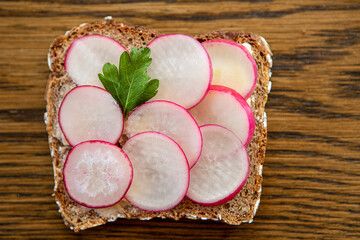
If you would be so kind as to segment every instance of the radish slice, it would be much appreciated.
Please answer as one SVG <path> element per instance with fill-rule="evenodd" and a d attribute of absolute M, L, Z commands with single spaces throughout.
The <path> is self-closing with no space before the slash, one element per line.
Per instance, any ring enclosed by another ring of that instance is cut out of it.
<path fill-rule="evenodd" d="M 222 204 L 234 198 L 239 192 L 245 183 L 249 172 L 249 162 L 247 153 L 244 146 L 234 133 L 224 127 L 217 125 L 205 125 L 200 127 L 204 143 L 202 152 L 198 162 L 190 171 L 190 185 L 186 196 L 191 200 L 197 203 L 207 206 L 213 206 Z"/>
<path fill-rule="evenodd" d="M 211 59 L 213 70 L 213 77 L 212 84 L 217 85 L 222 85 L 233 89 L 246 99 L 251 95 L 255 88 L 257 80 L 257 66 L 255 61 L 250 52 L 243 46 L 233 41 L 222 39 L 214 39 L 202 43 L 209 55 Z"/>
<path fill-rule="evenodd" d="M 73 146 L 83 141 L 96 140 L 100 140 L 115 143 L 119 140 L 123 129 L 123 117 L 121 109 L 109 92 L 101 88 L 93 86 L 79 86 L 71 90 L 64 98 L 61 104 L 59 112 L 59 124 L 64 135 L 69 144 Z"/>
<path fill-rule="evenodd" d="M 100 35 L 86 35 L 88 36 L 81 37 L 74 40 L 67 51 L 65 59 L 64 68 L 75 83 L 79 85 L 92 85 L 104 88 L 103 85 L 97 75 L 102 72 L 103 65 L 108 62 L 117 66 L 118 66 L 120 57 L 123 52 L 127 51 L 122 45 L 112 38 Z"/>
<path fill-rule="evenodd" d="M 189 168 L 185 155 L 177 143 L 168 137 L 160 133 L 154 132 L 146 132 L 135 135 L 126 142 L 123 149 L 131 160 L 134 172 L 134 178 L 125 198 L 135 206 L 146 211 L 164 211 L 175 207 L 184 197 L 189 185 Z"/>
<path fill-rule="evenodd" d="M 202 147 L 202 137 L 198 125 L 191 115 L 182 107 L 174 103 L 166 101 L 154 101 L 142 105 L 136 108 L 128 117 L 124 128 L 124 132 L 129 138 L 138 133 L 149 131 L 159 132 L 175 140 L 180 146 L 184 152 L 188 160 L 190 168 L 196 163 L 200 155 Z"/>
<path fill-rule="evenodd" d="M 246 146 L 250 143 L 255 129 L 255 120 L 251 109 L 247 103 L 241 95 L 232 89 L 222 86 L 212 85 L 206 97 L 194 108 L 189 111 L 200 126 L 206 124 L 217 124 L 226 127 L 235 133 Z"/>
<path fill-rule="evenodd" d="M 148 46 L 151 50 L 152 63 L 148 69 L 148 73 L 152 78 L 159 79 L 160 83 L 157 95 L 152 100 L 166 100 L 174 102 L 188 109 L 199 103 L 206 93 L 209 87 L 212 77 L 211 61 L 204 47 L 195 39 L 189 36 L 180 34 L 170 34 L 161 36 L 153 40 Z"/>
<path fill-rule="evenodd" d="M 132 166 L 126 154 L 118 147 L 110 143 L 99 141 L 88 141 L 76 145 L 70 152 L 66 160 L 63 171 L 63 177 L 66 190 L 69 196 L 76 202 L 90 208 L 99 208 L 112 206 L 121 200 L 129 188 L 132 178 Z"/>

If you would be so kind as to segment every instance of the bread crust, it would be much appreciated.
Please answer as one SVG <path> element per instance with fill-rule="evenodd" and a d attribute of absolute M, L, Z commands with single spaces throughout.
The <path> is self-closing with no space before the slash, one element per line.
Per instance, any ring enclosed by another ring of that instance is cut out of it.
<path fill-rule="evenodd" d="M 233 200 L 219 206 L 209 207 L 199 205 L 185 198 L 178 206 L 170 210 L 162 212 L 149 212 L 138 209 L 124 200 L 112 207 L 101 209 L 92 209 L 84 207 L 72 201 L 65 191 L 62 173 L 64 163 L 70 148 L 61 132 L 57 118 L 60 104 L 66 93 L 76 86 L 64 69 L 64 62 L 66 51 L 74 39 L 85 35 L 100 34 L 110 37 L 118 41 L 127 49 L 145 46 L 153 39 L 161 35 L 161 33 L 140 27 L 114 21 L 110 17 L 97 23 L 83 24 L 70 30 L 64 35 L 59 37 L 51 44 L 48 55 L 49 68 L 52 72 L 49 77 L 46 93 L 47 106 L 45 116 L 45 123 L 49 138 L 49 145 L 53 163 L 55 185 L 54 190 L 55 200 L 66 225 L 75 231 L 82 230 L 104 224 L 109 221 L 114 221 L 118 218 L 137 219 L 147 220 L 155 217 L 170 218 L 177 220 L 181 218 L 218 220 L 233 225 L 238 225 L 244 222 L 252 222 L 260 200 L 262 179 L 262 169 L 265 157 L 267 137 L 267 122 L 265 110 L 265 105 L 271 84 L 269 80 L 271 75 L 271 52 L 269 46 L 261 36 L 252 33 L 240 32 L 216 32 L 195 36 L 200 42 L 212 39 L 220 38 L 232 40 L 241 44 L 246 43 L 250 44 L 253 56 L 257 64 L 258 70 L 258 81 L 254 92 L 247 101 L 254 112 L 256 124 L 254 136 L 247 148 L 250 162 L 250 168 L 248 180 L 242 189 Z"/>

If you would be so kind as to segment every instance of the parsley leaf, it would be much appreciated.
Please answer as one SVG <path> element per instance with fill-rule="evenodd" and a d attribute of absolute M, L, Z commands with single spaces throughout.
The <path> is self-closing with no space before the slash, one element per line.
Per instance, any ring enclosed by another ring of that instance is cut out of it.
<path fill-rule="evenodd" d="M 106 63 L 103 67 L 103 74 L 98 74 L 98 76 L 105 88 L 119 104 L 123 110 L 124 116 L 134 108 L 144 103 L 156 95 L 159 84 L 159 79 L 154 79 L 150 80 L 150 76 L 145 72 L 150 65 L 152 60 L 150 57 L 150 49 L 146 47 L 137 50 L 135 47 L 131 49 L 130 54 L 125 50 L 120 57 L 119 66 L 119 70 L 114 64 Z"/>

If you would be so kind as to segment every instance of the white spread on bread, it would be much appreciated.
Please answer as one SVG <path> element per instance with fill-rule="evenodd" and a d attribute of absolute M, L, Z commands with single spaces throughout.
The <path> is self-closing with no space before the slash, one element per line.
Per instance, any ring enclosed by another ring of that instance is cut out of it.
<path fill-rule="evenodd" d="M 245 47 L 251 54 L 252 55 L 253 55 L 253 51 L 250 44 L 248 43 L 242 43 L 241 45 Z"/>

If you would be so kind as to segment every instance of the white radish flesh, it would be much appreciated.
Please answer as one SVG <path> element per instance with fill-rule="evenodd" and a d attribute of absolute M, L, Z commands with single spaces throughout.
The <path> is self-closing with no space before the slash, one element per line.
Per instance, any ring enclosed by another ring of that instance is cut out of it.
<path fill-rule="evenodd" d="M 159 79 L 160 83 L 158 93 L 152 100 L 166 100 L 174 102 L 188 109 L 199 103 L 206 93 L 210 84 L 212 77 L 211 61 L 204 47 L 195 39 L 189 36 L 180 34 L 170 34 L 161 36 L 152 41 L 148 46 L 151 50 L 152 63 L 148 69 L 148 73 L 152 78 Z"/>
<path fill-rule="evenodd" d="M 238 136 L 245 146 L 249 144 L 252 138 L 255 128 L 255 121 L 254 116 L 250 107 L 241 95 L 232 89 L 225 87 L 216 85 L 212 85 L 209 91 L 203 100 L 195 107 L 188 112 L 195 118 L 199 126 L 206 124 L 217 124 L 225 127 L 231 130 Z"/>
<path fill-rule="evenodd" d="M 164 211 L 175 207 L 184 197 L 188 188 L 189 182 L 189 167 L 185 155 L 176 142 L 164 135 L 156 132 L 144 132 L 136 135 L 129 139 L 123 147 L 124 152 L 128 155 L 132 162 L 134 173 L 134 177 L 132 183 L 125 197 L 130 202 L 135 206 L 146 211 Z"/>
<path fill-rule="evenodd" d="M 63 171 L 63 175 L 65 187 L 68 194 L 75 202 L 90 208 L 99 208 L 112 206 L 121 200 L 129 188 L 132 178 L 132 167 L 130 162 L 125 153 L 118 147 L 110 143 L 98 141 L 90 141 L 81 143 L 75 146 L 70 152 L 65 163 Z"/>
<path fill-rule="evenodd" d="M 64 135 L 69 144 L 73 146 L 83 141 L 96 140 L 100 140 L 115 143 L 119 140 L 123 129 L 123 117 L 121 109 L 110 93 L 101 88 L 93 86 L 80 86 L 71 90 L 64 98 L 61 104 L 59 112 L 59 124 Z"/>
<path fill-rule="evenodd" d="M 104 88 L 103 85 L 97 75 L 102 72 L 103 65 L 108 62 L 117 66 L 119 65 L 119 60 L 122 53 L 127 50 L 119 43 L 115 39 L 100 35 L 88 35 L 74 40 L 67 51 L 65 59 L 64 68 L 75 83 L 79 85 L 92 85 Z"/>
<path fill-rule="evenodd" d="M 213 206 L 222 204 L 230 200 L 236 196 L 245 183 L 248 176 L 249 168 L 249 162 L 247 153 L 245 147 L 237 137 L 230 130 L 218 125 L 205 125 L 200 127 L 203 137 L 204 144 L 202 153 L 197 164 L 190 170 L 190 185 L 186 196 L 193 201 L 206 206 Z"/>
<path fill-rule="evenodd" d="M 142 105 L 135 109 L 128 117 L 125 123 L 124 134 L 129 138 L 141 132 L 152 131 L 159 132 L 171 138 L 178 143 L 183 150 L 188 160 L 190 168 L 196 163 L 200 155 L 202 146 L 202 137 L 198 125 L 191 115 L 182 107 L 174 103 L 166 101 L 154 101 Z"/>
<path fill-rule="evenodd" d="M 213 76 L 212 85 L 221 85 L 232 88 L 242 95 L 246 100 L 251 95 L 255 88 L 257 77 L 257 66 L 255 61 L 250 52 L 243 46 L 233 41 L 222 39 L 214 39 L 202 43 L 209 55 L 211 59 L 213 70 Z"/>

